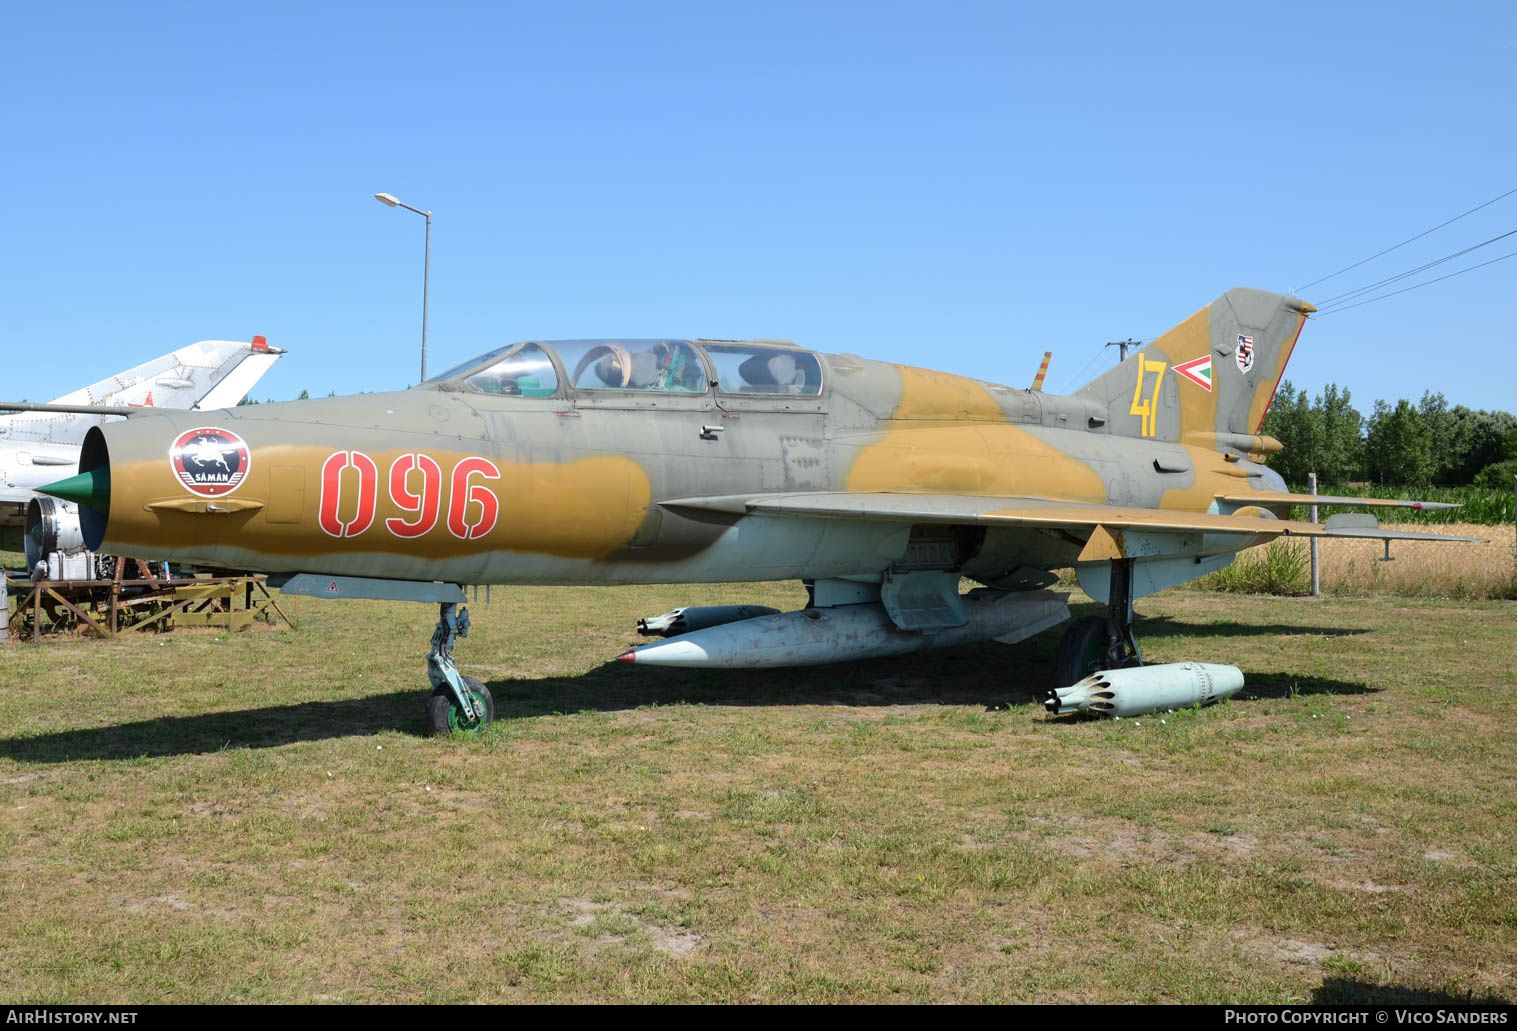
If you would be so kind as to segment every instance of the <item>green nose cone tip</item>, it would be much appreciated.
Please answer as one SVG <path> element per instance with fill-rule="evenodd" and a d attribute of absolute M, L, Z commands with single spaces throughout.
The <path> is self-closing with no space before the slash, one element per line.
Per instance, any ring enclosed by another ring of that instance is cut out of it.
<path fill-rule="evenodd" d="M 98 468 L 37 488 L 38 492 L 106 512 L 109 510 L 111 489 L 109 466 Z"/>

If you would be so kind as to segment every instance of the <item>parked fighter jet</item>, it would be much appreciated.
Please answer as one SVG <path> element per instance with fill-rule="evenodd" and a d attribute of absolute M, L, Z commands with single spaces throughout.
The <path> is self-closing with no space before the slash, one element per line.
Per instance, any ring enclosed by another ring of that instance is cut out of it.
<path fill-rule="evenodd" d="M 38 486 L 56 479 L 65 468 L 77 467 L 80 447 L 88 430 L 140 409 L 217 409 L 237 404 L 284 351 L 268 345 L 262 336 L 252 342 L 202 341 L 161 356 L 42 405 L 5 406 L 24 410 L 0 416 L 0 548 L 19 551 L 26 510 Z M 81 540 L 74 505 L 47 498 L 39 509 L 42 531 L 27 548 L 28 560 Z"/>
<path fill-rule="evenodd" d="M 1258 430 L 1311 305 L 1260 290 L 1234 289 L 1072 395 L 1058 396 L 772 341 L 594 340 L 519 343 L 487 352 L 405 392 L 271 404 L 212 413 L 146 416 L 90 430 L 76 476 L 44 489 L 80 503 L 86 541 L 131 555 L 266 571 L 288 593 L 440 602 L 429 662 L 432 729 L 478 729 L 492 717 L 493 702 L 481 682 L 456 672 L 451 649 L 468 627 L 460 585 L 677 583 L 802 579 L 811 603 L 798 613 L 690 609 L 643 623 L 679 635 L 619 656 L 642 665 L 779 666 L 864 658 L 979 641 L 1018 641 L 1069 618 L 1061 596 L 1047 592 L 1057 569 L 1074 566 L 1083 589 L 1108 605 L 1108 615 L 1073 623 L 1060 645 L 1058 684 L 1139 662 L 1131 600 L 1228 565 L 1239 550 L 1284 534 L 1393 538 L 1434 536 L 1384 531 L 1367 515 L 1315 524 L 1285 520 L 1295 497 L 1262 461 L 1281 445 Z M 983 586 L 961 595 L 961 577 Z"/>

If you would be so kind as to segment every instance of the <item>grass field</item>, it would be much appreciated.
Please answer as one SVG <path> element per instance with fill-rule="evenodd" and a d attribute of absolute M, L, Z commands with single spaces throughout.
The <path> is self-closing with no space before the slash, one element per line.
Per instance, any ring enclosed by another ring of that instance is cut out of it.
<path fill-rule="evenodd" d="M 497 589 L 458 652 L 463 668 L 491 683 L 501 718 L 480 740 L 423 738 L 422 657 L 434 614 L 419 605 L 305 602 L 298 631 L 194 632 L 0 646 L 0 999 L 13 1002 L 430 1001 L 1299 1001 L 1517 999 L 1517 693 L 1511 659 L 1517 604 L 1396 598 L 1300 600 L 1175 591 L 1138 603 L 1148 661 L 1199 658 L 1243 666 L 1246 696 L 1205 711 L 1109 722 L 1049 718 L 1035 700 L 1049 677 L 1057 630 L 1025 643 L 828 669 L 744 675 L 644 670 L 606 661 L 633 640 L 632 620 L 679 604 L 749 600 L 792 608 L 802 597 L 792 584 L 659 589 Z"/>
<path fill-rule="evenodd" d="M 1517 530 L 1513 526 L 1452 523 L 1429 528 L 1406 523 L 1400 526 L 1387 522 L 1387 528 L 1414 529 L 1480 538 L 1485 544 L 1448 544 L 1430 541 L 1392 541 L 1390 562 L 1383 562 L 1384 544 L 1371 540 L 1329 540 L 1321 542 L 1323 591 L 1332 594 L 1384 593 L 1479 598 L 1517 598 Z"/>

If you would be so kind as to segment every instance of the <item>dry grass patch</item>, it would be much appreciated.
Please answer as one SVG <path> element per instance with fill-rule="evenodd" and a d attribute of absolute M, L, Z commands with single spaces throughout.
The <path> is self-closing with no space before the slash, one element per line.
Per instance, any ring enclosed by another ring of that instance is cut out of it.
<path fill-rule="evenodd" d="M 1388 528 L 1452 534 L 1485 539 L 1485 544 L 1452 544 L 1429 541 L 1393 541 L 1391 547 L 1392 562 L 1383 562 L 1384 544 L 1369 540 L 1323 540 L 1320 545 L 1322 590 L 1335 594 L 1362 594 L 1379 593 L 1480 599 L 1489 598 L 1517 598 L 1517 528 L 1511 525 L 1483 525 L 1457 523 L 1434 526 L 1385 524 Z"/>
<path fill-rule="evenodd" d="M 1392 541 L 1390 562 L 1384 561 L 1384 542 L 1372 540 L 1320 539 L 1321 589 L 1327 595 L 1382 594 L 1470 599 L 1517 599 L 1517 530 L 1510 526 L 1445 523 L 1434 526 L 1418 524 L 1387 524 L 1387 528 L 1475 537 L 1484 543 L 1451 543 L 1432 541 Z M 1307 595 L 1310 589 L 1309 541 L 1297 538 L 1280 538 L 1241 552 L 1232 565 L 1193 582 L 1191 588 L 1236 593 Z"/>

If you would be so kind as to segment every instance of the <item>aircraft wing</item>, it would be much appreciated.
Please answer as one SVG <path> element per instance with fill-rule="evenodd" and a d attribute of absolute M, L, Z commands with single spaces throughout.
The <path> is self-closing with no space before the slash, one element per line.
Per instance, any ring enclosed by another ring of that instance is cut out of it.
<path fill-rule="evenodd" d="M 676 499 L 662 503 L 666 508 L 731 516 L 750 514 L 895 522 L 1017 526 L 1091 531 L 1098 527 L 1168 533 L 1228 533 L 1249 536 L 1260 535 L 1480 542 L 1478 538 L 1382 529 L 1370 515 L 1335 516 L 1324 523 L 1279 520 L 1271 517 L 1225 515 L 1138 507 L 1072 503 L 1053 499 L 932 494 L 820 492 L 787 494 Z"/>

